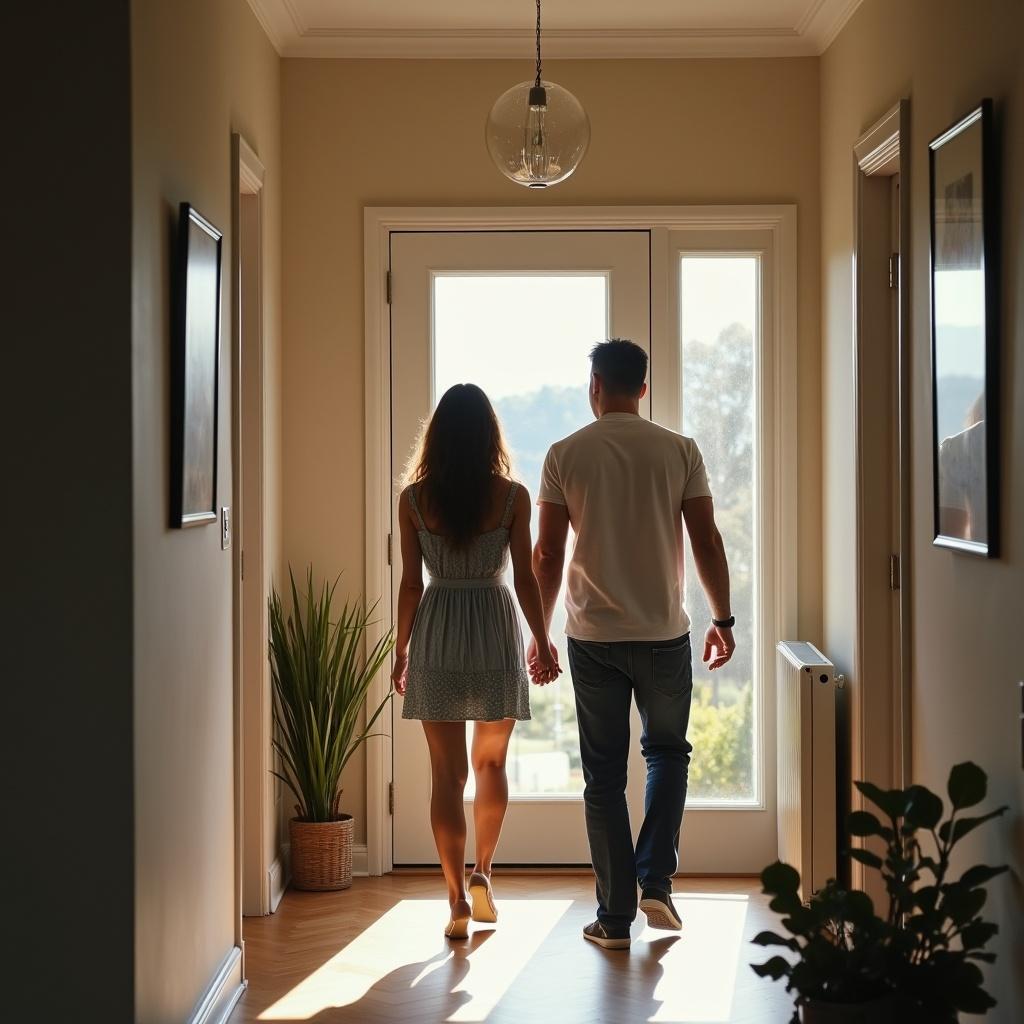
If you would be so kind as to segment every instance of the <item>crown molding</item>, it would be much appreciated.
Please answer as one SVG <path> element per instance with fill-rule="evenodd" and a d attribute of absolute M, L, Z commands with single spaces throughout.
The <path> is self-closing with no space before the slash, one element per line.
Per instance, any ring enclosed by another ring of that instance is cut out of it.
<path fill-rule="evenodd" d="M 790 28 L 694 29 L 690 28 L 584 29 L 548 29 L 544 31 L 545 56 L 556 59 L 649 59 L 818 56 L 829 46 L 860 4 L 862 0 L 814 0 L 797 24 Z M 531 59 L 534 33 L 527 25 L 522 29 L 382 29 L 306 25 L 294 0 L 247 0 L 277 53 L 284 57 L 373 59 Z"/>
<path fill-rule="evenodd" d="M 820 55 L 826 51 L 845 26 L 861 4 L 862 0 L 819 0 L 808 10 L 797 26 L 797 32 L 812 42 L 815 54 Z"/>

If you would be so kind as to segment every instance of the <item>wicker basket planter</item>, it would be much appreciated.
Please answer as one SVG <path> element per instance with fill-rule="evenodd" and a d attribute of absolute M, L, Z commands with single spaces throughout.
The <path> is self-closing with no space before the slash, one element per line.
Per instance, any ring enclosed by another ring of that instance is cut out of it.
<path fill-rule="evenodd" d="M 337 820 L 329 822 L 306 822 L 293 817 L 289 823 L 292 885 L 297 889 L 315 891 L 341 890 L 352 886 L 353 819 L 351 815 L 341 814 Z"/>

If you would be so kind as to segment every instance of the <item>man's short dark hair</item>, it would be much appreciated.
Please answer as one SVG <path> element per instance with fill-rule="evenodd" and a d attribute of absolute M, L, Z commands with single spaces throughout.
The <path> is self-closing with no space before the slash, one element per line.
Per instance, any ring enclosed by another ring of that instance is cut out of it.
<path fill-rule="evenodd" d="M 603 387 L 609 394 L 635 396 L 639 394 L 645 381 L 649 359 L 643 348 L 629 340 L 615 338 L 595 345 L 590 354 L 592 371 L 601 377 Z"/>

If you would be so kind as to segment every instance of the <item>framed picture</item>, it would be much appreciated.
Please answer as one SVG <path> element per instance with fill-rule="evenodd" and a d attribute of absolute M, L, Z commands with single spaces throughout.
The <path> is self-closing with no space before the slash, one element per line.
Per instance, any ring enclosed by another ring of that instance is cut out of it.
<path fill-rule="evenodd" d="M 999 497 L 998 360 L 997 284 L 999 280 L 995 184 L 992 151 L 992 104 L 988 99 L 930 143 L 931 293 L 935 544 L 989 557 L 997 554 Z"/>
<path fill-rule="evenodd" d="M 221 265 L 222 233 L 187 203 L 180 205 L 172 346 L 172 393 L 171 526 L 184 527 L 217 522 L 217 468 Z"/>

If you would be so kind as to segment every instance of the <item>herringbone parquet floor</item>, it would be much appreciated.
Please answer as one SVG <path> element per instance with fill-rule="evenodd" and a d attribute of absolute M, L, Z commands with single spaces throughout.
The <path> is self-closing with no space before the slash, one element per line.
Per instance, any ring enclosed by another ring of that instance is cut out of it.
<path fill-rule="evenodd" d="M 288 891 L 276 915 L 244 921 L 247 988 L 230 1024 L 264 1021 L 345 1024 L 483 1022 L 490 1024 L 632 1024 L 636 1022 L 787 1024 L 790 1004 L 780 986 L 758 980 L 748 965 L 765 957 L 748 940 L 775 920 L 753 879 L 677 879 L 676 894 L 684 925 L 681 935 L 645 928 L 642 914 L 634 928 L 631 951 L 606 952 L 582 940 L 579 930 L 593 918 L 592 880 L 584 875 L 496 874 L 499 925 L 478 925 L 468 941 L 451 943 L 442 936 L 448 910 L 439 876 L 403 875 L 356 879 L 350 891 L 319 894 Z"/>

